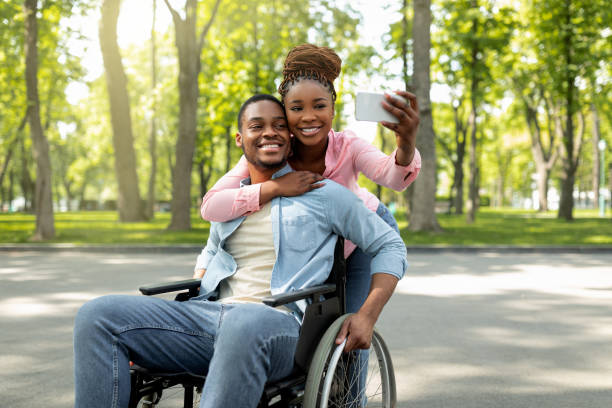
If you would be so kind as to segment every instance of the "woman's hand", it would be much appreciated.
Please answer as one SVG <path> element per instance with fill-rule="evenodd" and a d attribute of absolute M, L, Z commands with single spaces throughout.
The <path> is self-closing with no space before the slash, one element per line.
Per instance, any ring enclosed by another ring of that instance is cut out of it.
<path fill-rule="evenodd" d="M 415 95 L 409 92 L 401 91 L 395 91 L 396 94 L 403 97 L 406 101 L 405 102 L 388 94 L 385 95 L 385 101 L 382 102 L 383 108 L 389 112 L 398 119 L 399 123 L 393 123 L 385 121 L 381 122 L 383 126 L 395 132 L 397 145 L 398 149 L 396 155 L 396 163 L 402 166 L 406 166 L 410 164 L 414 156 L 416 137 L 419 121 L 419 109 L 417 99 Z"/>
<path fill-rule="evenodd" d="M 323 180 L 323 177 L 316 173 L 308 171 L 293 171 L 282 176 L 264 183 L 270 183 L 274 186 L 275 196 L 283 196 L 287 197 L 294 196 L 298 196 L 314 189 L 322 187 L 325 184 L 319 182 Z"/>

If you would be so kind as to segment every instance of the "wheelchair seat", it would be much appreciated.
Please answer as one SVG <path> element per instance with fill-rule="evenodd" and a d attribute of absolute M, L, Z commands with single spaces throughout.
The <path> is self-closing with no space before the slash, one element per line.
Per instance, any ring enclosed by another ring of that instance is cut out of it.
<path fill-rule="evenodd" d="M 303 319 L 295 355 L 295 368 L 288 377 L 266 384 L 258 407 L 361 407 L 376 402 L 376 406 L 395 407 L 395 382 L 392 365 L 388 350 L 381 336 L 375 330 L 369 355 L 370 361 L 365 361 L 361 350 L 342 354 L 342 348 L 335 345 L 335 337 L 347 315 L 345 311 L 346 262 L 344 258 L 344 239 L 338 238 L 335 249 L 333 267 L 325 284 L 290 293 L 270 296 L 263 300 L 264 304 L 275 307 L 306 298 L 308 304 Z M 183 388 L 183 407 L 198 407 L 205 375 L 177 374 L 173 375 L 153 373 L 145 368 L 133 365 L 131 369 L 132 388 L 129 408 L 158 406 L 165 391 L 174 387 Z M 167 284 L 140 287 L 140 291 L 146 296 L 182 290 L 174 300 L 183 301 L 198 295 L 200 279 L 191 279 Z M 376 372 L 376 383 L 372 388 L 367 382 L 363 370 Z"/>

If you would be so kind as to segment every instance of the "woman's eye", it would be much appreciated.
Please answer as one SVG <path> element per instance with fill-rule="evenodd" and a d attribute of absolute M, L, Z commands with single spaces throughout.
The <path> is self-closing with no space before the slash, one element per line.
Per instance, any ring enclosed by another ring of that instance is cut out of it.
<path fill-rule="evenodd" d="M 318 109 L 322 109 L 326 108 L 326 105 L 324 104 L 318 104 L 320 105 L 316 105 L 315 108 Z"/>
<path fill-rule="evenodd" d="M 301 110 L 301 107 L 294 106 L 296 107 L 291 107 L 290 110 L 296 112 Z"/>

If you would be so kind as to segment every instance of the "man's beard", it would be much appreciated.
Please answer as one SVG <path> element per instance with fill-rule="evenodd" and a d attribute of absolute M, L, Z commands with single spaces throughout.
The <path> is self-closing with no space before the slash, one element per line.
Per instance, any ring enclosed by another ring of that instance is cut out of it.
<path fill-rule="evenodd" d="M 254 159 L 250 154 L 247 154 L 246 149 L 245 150 L 243 146 L 242 150 L 245 157 L 248 162 L 253 165 L 264 169 L 274 169 L 282 167 L 287 163 L 288 158 L 286 157 L 279 161 L 274 163 L 265 163 L 258 159 Z"/>
<path fill-rule="evenodd" d="M 258 167 L 266 169 L 274 169 L 282 167 L 287 162 L 286 158 L 278 162 L 274 163 L 265 163 L 259 160 L 255 160 L 245 154 L 245 157 L 248 162 Z"/>

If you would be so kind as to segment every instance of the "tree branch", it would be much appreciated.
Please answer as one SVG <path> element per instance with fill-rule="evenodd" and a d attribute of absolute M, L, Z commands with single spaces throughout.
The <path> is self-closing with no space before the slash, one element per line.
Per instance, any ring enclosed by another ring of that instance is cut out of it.
<path fill-rule="evenodd" d="M 210 17 L 204 28 L 202 30 L 199 37 L 198 45 L 197 49 L 198 55 L 198 59 L 201 54 L 203 47 L 205 37 L 210 28 L 211 27 L 217 13 L 220 4 L 222 0 L 216 0 L 215 4 Z"/>
<path fill-rule="evenodd" d="M 181 23 L 183 21 L 179 14 L 170 4 L 168 0 L 164 0 L 164 1 L 172 16 L 174 24 L 177 25 Z"/>

